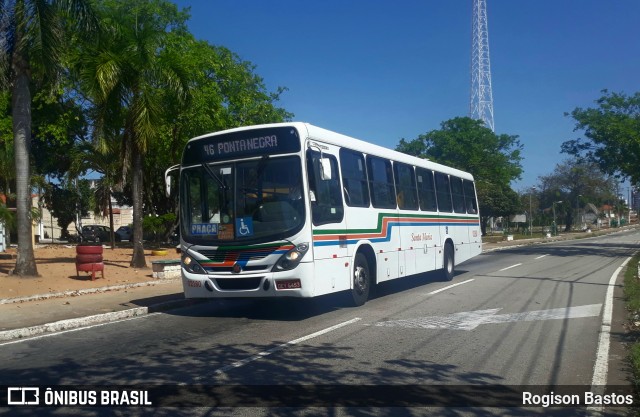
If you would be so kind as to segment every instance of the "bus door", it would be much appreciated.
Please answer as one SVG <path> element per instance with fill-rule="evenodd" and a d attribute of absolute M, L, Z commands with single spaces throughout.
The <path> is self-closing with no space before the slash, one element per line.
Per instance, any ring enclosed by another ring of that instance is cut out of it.
<path fill-rule="evenodd" d="M 460 237 L 456 235 L 458 229 L 454 221 L 453 204 L 452 200 L 449 175 L 439 172 L 435 172 L 434 174 L 437 197 L 438 210 L 439 212 L 440 238 L 436 260 L 437 268 L 442 268 L 444 257 L 444 247 L 446 239 L 451 239 L 456 246 Z M 454 251 L 454 260 L 457 260 L 456 256 Z"/>
<path fill-rule="evenodd" d="M 438 211 L 433 171 L 422 168 L 416 167 L 416 183 L 418 191 L 418 197 L 420 209 L 420 216 L 416 221 L 419 226 L 411 237 L 415 248 L 418 248 L 416 255 L 416 266 L 419 272 L 431 271 L 441 267 L 436 261 L 441 239 L 440 235 Z"/>
<path fill-rule="evenodd" d="M 468 232 L 469 233 L 470 251 L 470 257 L 480 254 L 482 249 L 480 224 L 479 219 L 479 214 L 474 183 L 473 181 L 467 180 L 463 180 L 463 188 L 465 200 L 466 211 L 469 215 L 473 215 L 473 217 L 475 224 L 470 225 Z"/>
<path fill-rule="evenodd" d="M 378 282 L 393 279 L 399 277 L 401 268 L 404 264 L 404 253 L 402 252 L 401 233 L 402 226 L 399 221 L 397 203 L 397 196 L 395 188 L 392 164 L 390 160 L 381 157 L 366 155 L 366 166 L 372 209 L 348 218 L 349 229 L 364 230 L 368 232 L 368 240 L 372 242 L 377 259 L 376 277 Z"/>
<path fill-rule="evenodd" d="M 401 246 L 399 268 L 399 276 L 406 276 L 418 273 L 418 261 L 417 257 L 423 253 L 423 244 L 426 240 L 422 220 L 419 215 L 419 203 L 414 168 L 410 165 L 402 163 L 394 162 L 393 166 L 398 208 L 399 210 L 398 231 L 400 235 L 400 242 Z"/>
<path fill-rule="evenodd" d="M 308 181 L 309 207 L 313 233 L 313 253 L 315 264 L 315 295 L 350 289 L 349 258 L 347 242 L 346 222 L 341 188 L 338 158 L 338 147 L 312 140 L 307 141 L 306 162 Z"/>
<path fill-rule="evenodd" d="M 452 220 L 454 224 L 451 235 L 453 236 L 455 247 L 455 260 L 456 264 L 469 259 L 470 255 L 470 228 L 468 223 L 471 219 L 467 215 L 463 187 L 463 180 L 455 176 L 451 175 L 450 180 L 454 217 Z"/>

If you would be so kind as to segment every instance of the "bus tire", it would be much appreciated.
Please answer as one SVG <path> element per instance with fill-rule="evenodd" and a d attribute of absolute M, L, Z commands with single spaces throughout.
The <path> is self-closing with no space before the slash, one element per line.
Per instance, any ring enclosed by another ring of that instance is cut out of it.
<path fill-rule="evenodd" d="M 369 266 L 366 256 L 361 253 L 357 253 L 355 257 L 354 263 L 352 288 L 351 293 L 352 291 L 353 302 L 355 306 L 362 306 L 368 299 L 371 287 L 371 278 Z"/>
<path fill-rule="evenodd" d="M 446 243 L 444 249 L 443 264 L 443 268 L 441 271 L 441 276 L 444 281 L 450 281 L 454 278 L 455 271 L 454 252 L 452 243 Z"/>

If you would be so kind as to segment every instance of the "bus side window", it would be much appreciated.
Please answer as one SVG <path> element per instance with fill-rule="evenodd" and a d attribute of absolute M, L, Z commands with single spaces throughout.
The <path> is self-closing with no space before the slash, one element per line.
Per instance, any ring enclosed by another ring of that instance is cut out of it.
<path fill-rule="evenodd" d="M 365 168 L 365 160 L 363 154 L 342 148 L 340 151 L 340 163 L 342 174 L 344 197 L 346 204 L 351 207 L 369 207 L 370 201 L 369 191 L 367 183 L 367 176 Z"/>
<path fill-rule="evenodd" d="M 465 201 L 463 192 L 462 179 L 457 177 L 451 176 L 450 179 L 452 196 L 453 204 L 453 208 L 454 212 L 459 213 L 466 213 Z"/>
<path fill-rule="evenodd" d="M 463 180 L 463 188 L 467 213 L 472 214 L 477 214 L 478 212 L 477 208 L 476 195 L 475 189 L 473 181 Z"/>
<path fill-rule="evenodd" d="M 187 185 L 185 188 L 185 199 L 188 203 L 188 210 L 184 210 L 186 215 L 188 212 L 187 223 L 185 224 L 203 223 L 203 209 L 204 201 L 202 200 L 201 177 L 189 173 L 184 176 L 186 180 L 184 180 Z"/>
<path fill-rule="evenodd" d="M 323 173 L 323 169 L 326 171 L 327 167 L 323 168 L 321 157 L 320 153 L 312 150 L 307 150 L 307 169 L 309 181 L 309 196 L 310 200 L 313 224 L 318 225 L 330 223 L 340 223 L 344 215 L 344 209 L 341 194 L 337 160 L 333 155 L 323 154 L 322 158 L 326 160 L 325 164 L 329 164 L 332 176 L 328 178 Z"/>
<path fill-rule="evenodd" d="M 419 204 L 422 211 L 437 211 L 437 202 L 432 171 L 421 168 L 416 168 L 416 172 L 418 191 Z"/>
<path fill-rule="evenodd" d="M 402 163 L 395 162 L 394 165 L 395 182 L 396 186 L 398 205 L 400 209 L 413 210 L 418 210 L 418 200 L 416 190 L 416 185 L 413 167 Z"/>
<path fill-rule="evenodd" d="M 435 172 L 435 180 L 437 196 L 438 208 L 440 212 L 452 212 L 452 204 L 450 188 L 449 180 L 449 176 L 443 173 Z"/>
<path fill-rule="evenodd" d="M 372 156 L 367 156 L 367 167 L 369 178 L 370 189 L 373 206 L 377 208 L 391 208 L 395 209 L 397 206 L 396 196 L 391 164 L 390 160 Z"/>

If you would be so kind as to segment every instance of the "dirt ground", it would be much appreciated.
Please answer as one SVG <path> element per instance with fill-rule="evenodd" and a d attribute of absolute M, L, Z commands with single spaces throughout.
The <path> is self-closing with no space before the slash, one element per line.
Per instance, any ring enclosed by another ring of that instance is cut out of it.
<path fill-rule="evenodd" d="M 141 269 L 134 269 L 129 266 L 133 251 L 131 246 L 112 249 L 108 246 L 103 248 L 104 274 L 104 279 L 98 271 L 95 282 L 91 280 L 91 273 L 81 272 L 77 275 L 75 265 L 76 245 L 36 245 L 35 254 L 39 277 L 31 278 L 17 277 L 9 273 L 15 268 L 16 248 L 10 248 L 4 253 L 0 254 L 0 299 L 12 298 L 93 288 L 134 283 L 138 283 L 155 280 L 152 276 L 151 262 L 155 260 L 176 259 L 180 258 L 174 247 L 160 248 L 167 251 L 166 255 L 153 256 L 151 249 L 145 249 L 147 268 Z"/>

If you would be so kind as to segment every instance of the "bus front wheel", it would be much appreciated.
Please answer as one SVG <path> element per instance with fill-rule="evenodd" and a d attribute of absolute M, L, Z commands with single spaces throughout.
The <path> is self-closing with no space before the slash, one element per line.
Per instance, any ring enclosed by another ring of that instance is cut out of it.
<path fill-rule="evenodd" d="M 447 243 L 444 248 L 443 267 L 441 274 L 442 278 L 446 281 L 450 281 L 453 279 L 455 271 L 454 262 L 454 255 L 453 244 Z"/>
<path fill-rule="evenodd" d="M 355 306 L 361 306 L 366 302 L 369 296 L 371 281 L 370 271 L 367 259 L 362 253 L 358 253 L 355 258 L 353 274 L 353 278 L 352 295 Z"/>

